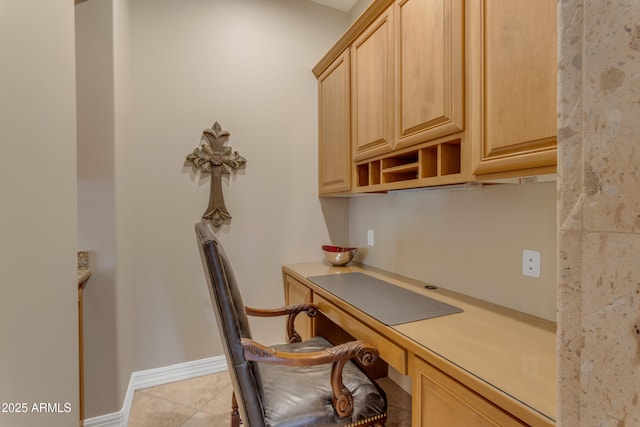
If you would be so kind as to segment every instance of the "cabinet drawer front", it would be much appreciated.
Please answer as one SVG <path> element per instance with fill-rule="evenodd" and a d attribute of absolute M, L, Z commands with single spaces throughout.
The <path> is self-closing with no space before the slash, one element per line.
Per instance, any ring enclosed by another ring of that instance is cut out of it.
<path fill-rule="evenodd" d="M 366 341 L 372 344 L 378 349 L 380 357 L 395 369 L 404 375 L 408 375 L 407 362 L 407 355 L 405 350 L 382 335 L 354 318 L 327 300 L 316 294 L 313 301 L 318 305 L 319 311 L 332 321 L 357 339 Z"/>

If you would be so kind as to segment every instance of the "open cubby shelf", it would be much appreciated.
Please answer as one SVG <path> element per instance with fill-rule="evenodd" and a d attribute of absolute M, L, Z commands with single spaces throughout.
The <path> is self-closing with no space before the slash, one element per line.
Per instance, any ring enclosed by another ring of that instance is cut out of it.
<path fill-rule="evenodd" d="M 462 169 L 461 142 L 460 139 L 391 154 L 360 162 L 356 164 L 356 188 L 365 191 L 369 189 L 376 191 L 386 184 L 406 182 L 410 186 L 414 181 L 429 179 L 437 180 L 439 177 L 443 177 L 460 174 Z"/>

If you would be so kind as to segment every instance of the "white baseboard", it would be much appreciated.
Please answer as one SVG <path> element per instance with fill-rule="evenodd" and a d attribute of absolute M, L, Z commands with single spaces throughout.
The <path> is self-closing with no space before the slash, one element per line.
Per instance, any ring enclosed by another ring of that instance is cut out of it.
<path fill-rule="evenodd" d="M 123 410 L 117 412 L 87 419 L 84 420 L 83 427 L 126 427 L 128 418 L 128 413 L 125 417 Z"/>
<path fill-rule="evenodd" d="M 132 373 L 124 401 L 122 409 L 117 412 L 87 419 L 84 420 L 84 427 L 126 427 L 135 391 L 155 386 L 220 372 L 227 371 L 227 366 L 225 356 L 217 356 L 209 358 L 141 371 Z"/>

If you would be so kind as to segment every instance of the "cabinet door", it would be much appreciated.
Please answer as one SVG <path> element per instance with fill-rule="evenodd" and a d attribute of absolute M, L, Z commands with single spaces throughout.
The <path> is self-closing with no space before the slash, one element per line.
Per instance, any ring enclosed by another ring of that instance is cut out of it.
<path fill-rule="evenodd" d="M 303 304 L 308 302 L 312 302 L 312 291 L 301 283 L 288 275 L 285 275 L 285 304 L 288 305 Z M 297 315 L 294 323 L 295 329 L 300 335 L 303 340 L 309 339 L 314 336 L 314 325 L 311 318 L 304 312 Z"/>
<path fill-rule="evenodd" d="M 394 84 L 393 45 L 393 27 L 392 16 L 393 8 L 389 8 L 359 37 L 354 42 L 351 49 L 352 69 L 352 90 L 353 156 L 354 160 L 359 160 L 390 151 L 394 148 L 393 127 Z"/>
<path fill-rule="evenodd" d="M 519 170 L 556 165 L 557 107 L 557 57 L 556 0 L 480 0 L 470 2 L 471 44 L 475 111 L 482 114 L 474 114 L 473 153 L 473 172 L 479 174 Z"/>
<path fill-rule="evenodd" d="M 394 12 L 395 26 L 396 99 L 395 124 L 398 148 L 434 139 L 464 130 L 464 51 L 463 47 L 464 23 L 463 0 L 401 0 L 396 3 Z"/>
<path fill-rule="evenodd" d="M 350 70 L 349 51 L 347 50 L 339 57 L 333 63 L 318 79 L 319 113 L 319 194 L 325 194 L 349 191 L 351 187 L 350 183 L 351 169 L 351 149 L 350 140 L 351 136 L 350 115 Z"/>
<path fill-rule="evenodd" d="M 441 371 L 421 359 L 414 357 L 414 364 L 412 381 L 413 393 L 412 425 L 423 427 L 521 427 L 527 425 Z"/>

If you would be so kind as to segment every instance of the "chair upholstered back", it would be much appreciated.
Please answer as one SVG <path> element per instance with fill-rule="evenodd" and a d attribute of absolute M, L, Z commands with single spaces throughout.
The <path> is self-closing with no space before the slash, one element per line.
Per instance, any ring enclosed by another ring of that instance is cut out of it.
<path fill-rule="evenodd" d="M 204 221 L 195 225 L 201 256 L 220 336 L 223 341 L 228 367 L 244 425 L 250 427 L 264 427 L 265 423 L 262 395 L 262 385 L 258 365 L 245 359 L 243 349 L 241 345 L 241 338 L 252 338 L 249 323 L 234 274 L 222 247 L 214 236 L 212 226 Z"/>

